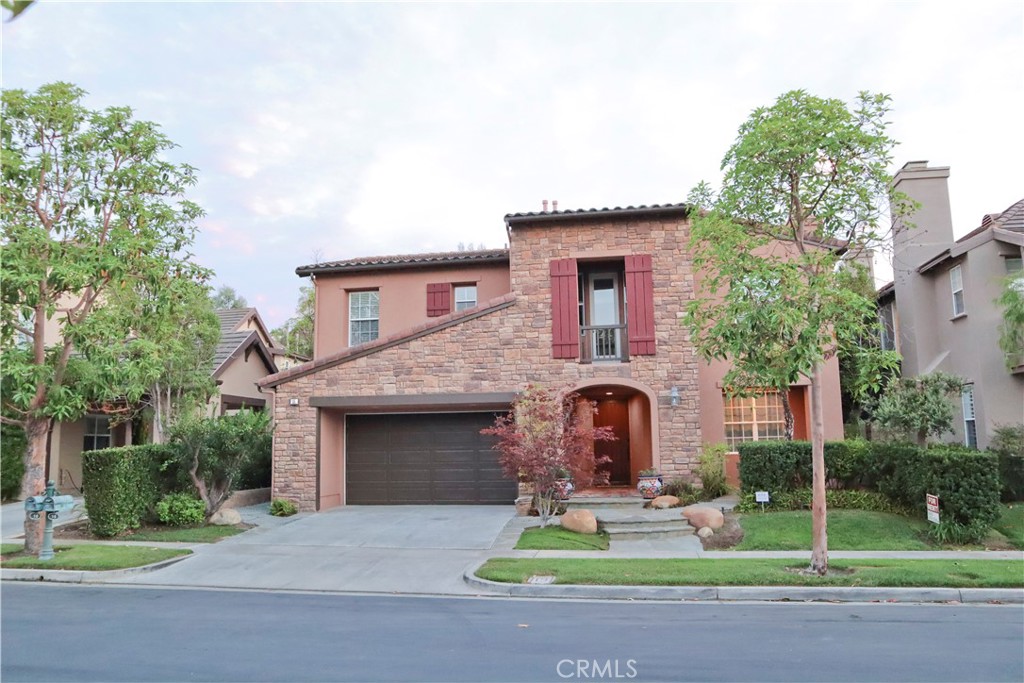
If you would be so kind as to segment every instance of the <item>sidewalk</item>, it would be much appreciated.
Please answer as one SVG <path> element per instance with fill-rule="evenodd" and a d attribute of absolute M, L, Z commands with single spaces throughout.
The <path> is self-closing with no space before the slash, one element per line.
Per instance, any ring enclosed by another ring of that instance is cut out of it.
<path fill-rule="evenodd" d="M 22 501 L 0 505 L 0 537 L 4 542 L 20 540 L 24 533 L 25 509 Z M 72 510 L 58 513 L 58 518 L 54 523 L 55 527 L 74 522 L 85 516 L 85 510 L 84 499 L 80 497 L 74 497 L 75 506 Z"/>

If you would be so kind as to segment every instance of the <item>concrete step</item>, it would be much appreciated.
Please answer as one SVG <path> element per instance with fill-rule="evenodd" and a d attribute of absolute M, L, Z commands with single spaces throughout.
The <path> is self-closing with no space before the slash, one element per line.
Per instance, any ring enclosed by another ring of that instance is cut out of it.
<path fill-rule="evenodd" d="M 628 530 L 641 531 L 645 529 L 653 527 L 664 528 L 692 528 L 688 521 L 682 518 L 662 519 L 625 520 L 613 521 L 608 521 L 598 516 L 599 524 L 606 530 Z"/>
<path fill-rule="evenodd" d="M 613 527 L 606 526 L 604 529 L 610 540 L 633 540 L 659 538 L 673 538 L 693 535 L 694 530 L 690 525 L 680 526 L 672 524 L 655 524 L 637 524 L 625 526 Z"/>
<path fill-rule="evenodd" d="M 591 509 L 597 507 L 601 508 L 612 507 L 622 507 L 624 508 L 633 507 L 641 510 L 647 501 L 638 495 L 636 496 L 573 496 L 565 503 L 568 509 Z"/>

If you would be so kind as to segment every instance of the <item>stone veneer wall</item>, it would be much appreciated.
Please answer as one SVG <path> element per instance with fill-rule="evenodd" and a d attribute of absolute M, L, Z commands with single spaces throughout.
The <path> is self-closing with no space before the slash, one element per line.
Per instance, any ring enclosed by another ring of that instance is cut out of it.
<path fill-rule="evenodd" d="M 627 378 L 650 387 L 658 399 L 659 433 L 654 435 L 661 461 L 654 463 L 669 477 L 683 475 L 694 469 L 701 436 L 698 394 L 698 362 L 680 318 L 693 294 L 692 263 L 687 249 L 689 224 L 680 219 L 614 221 L 590 220 L 514 227 L 511 238 L 511 279 L 515 305 L 405 343 L 279 384 L 274 404 L 275 422 L 273 496 L 290 499 L 305 511 L 316 508 L 316 409 L 308 404 L 312 396 L 357 396 L 518 391 L 532 382 L 553 386 L 574 384 L 586 380 Z M 557 258 L 618 257 L 633 253 L 652 255 L 657 347 L 656 356 L 637 356 L 623 364 L 581 364 L 576 361 L 552 359 L 549 261 Z M 679 387 L 680 405 L 672 408 L 668 397 L 672 386 Z M 298 398 L 300 406 L 288 406 L 289 398 Z"/>

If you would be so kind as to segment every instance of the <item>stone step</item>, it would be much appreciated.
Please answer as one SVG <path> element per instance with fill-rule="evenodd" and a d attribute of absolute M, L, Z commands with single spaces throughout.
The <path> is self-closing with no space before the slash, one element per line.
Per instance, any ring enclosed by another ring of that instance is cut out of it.
<path fill-rule="evenodd" d="M 694 529 L 689 525 L 679 526 L 672 524 L 655 524 L 638 524 L 613 528 L 607 526 L 603 529 L 609 536 L 609 540 L 631 540 L 657 538 L 671 538 L 689 536 L 694 533 Z"/>
<path fill-rule="evenodd" d="M 641 510 L 647 501 L 639 496 L 587 496 L 583 497 L 575 496 L 572 497 L 565 503 L 568 509 L 591 509 L 597 507 L 603 508 L 610 507 L 634 507 Z"/>
<path fill-rule="evenodd" d="M 628 520 L 608 521 L 598 516 L 599 524 L 606 530 L 629 530 L 641 532 L 645 529 L 654 527 L 663 528 L 692 528 L 688 521 L 682 518 L 662 519 Z"/>

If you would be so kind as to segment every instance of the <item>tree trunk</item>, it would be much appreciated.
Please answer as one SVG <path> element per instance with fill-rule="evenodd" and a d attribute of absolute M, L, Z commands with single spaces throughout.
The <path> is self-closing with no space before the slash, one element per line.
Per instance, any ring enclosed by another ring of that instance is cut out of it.
<path fill-rule="evenodd" d="M 788 388 L 779 391 L 784 414 L 785 426 L 785 440 L 790 441 L 794 440 L 795 424 L 795 419 L 792 411 L 792 407 L 789 398 L 789 393 Z"/>
<path fill-rule="evenodd" d="M 815 365 L 811 378 L 811 427 L 813 486 L 812 509 L 812 545 L 811 570 L 820 575 L 826 574 L 828 567 L 826 505 L 826 490 L 825 485 L 826 477 L 824 457 L 824 413 L 822 395 L 822 380 L 823 364 L 819 362 Z"/>
<path fill-rule="evenodd" d="M 926 448 L 927 444 L 927 429 L 920 429 L 917 433 L 916 441 L 918 446 L 922 448 Z"/>
<path fill-rule="evenodd" d="M 25 467 L 21 488 L 22 499 L 42 494 L 46 488 L 45 473 L 47 455 L 47 437 L 51 422 L 50 418 L 30 418 L 26 421 L 25 430 L 27 441 L 27 450 L 24 457 Z M 42 545 L 45 520 L 43 516 L 36 520 L 32 520 L 26 515 L 24 524 L 25 538 L 25 553 L 38 555 Z"/>

